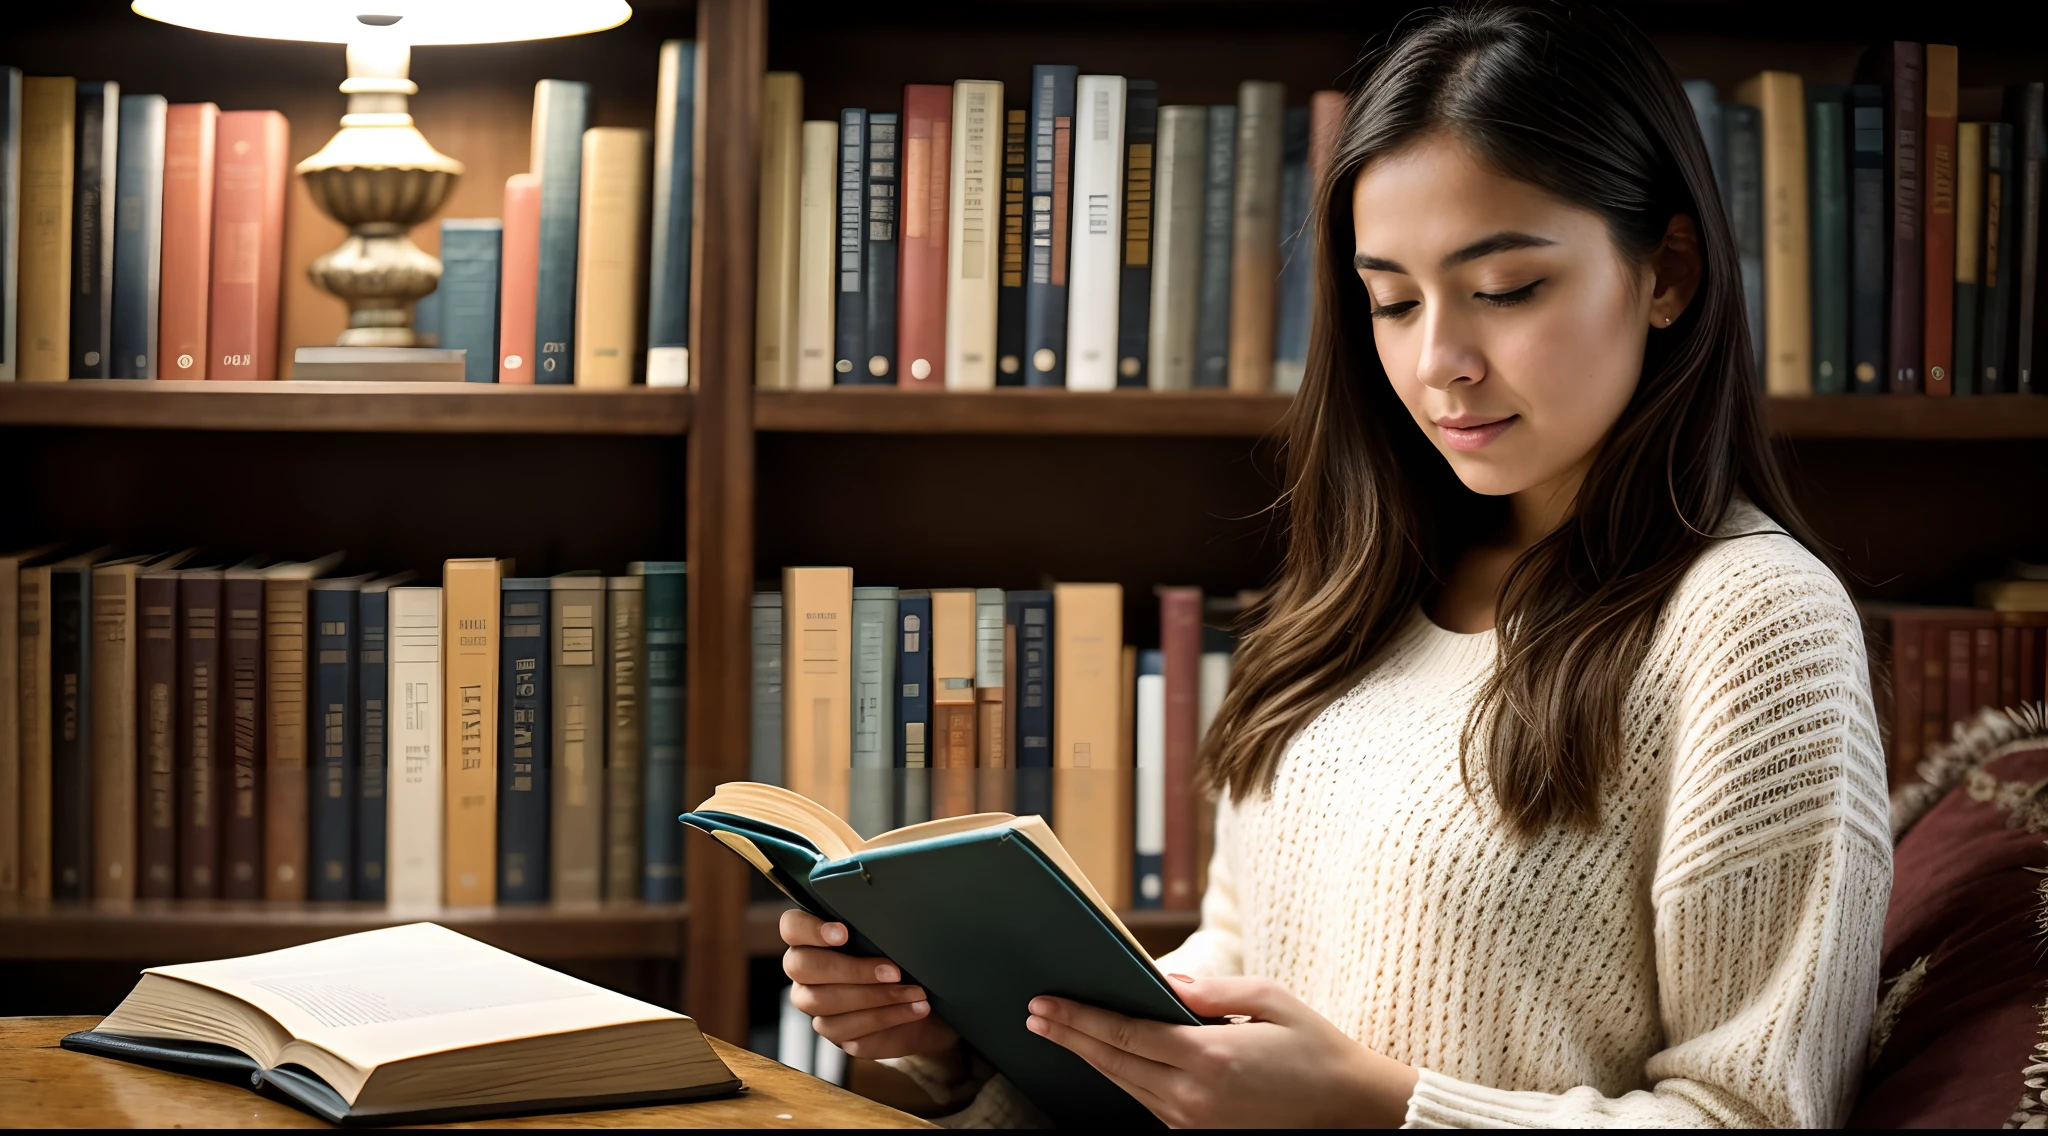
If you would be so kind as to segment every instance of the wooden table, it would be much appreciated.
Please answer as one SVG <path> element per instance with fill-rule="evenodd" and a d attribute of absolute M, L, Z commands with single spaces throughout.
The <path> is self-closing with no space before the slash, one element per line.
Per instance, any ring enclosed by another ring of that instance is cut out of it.
<path fill-rule="evenodd" d="M 95 1026 L 94 1017 L 0 1018 L 0 1124 L 8 1127 L 149 1128 L 321 1128 L 330 1126 L 308 1114 L 236 1086 L 61 1049 L 58 1044 L 63 1035 Z M 717 1053 L 748 1088 L 736 1097 L 699 1102 L 459 1123 L 436 1127 L 708 1128 L 838 1128 L 933 1127 L 926 1122 L 712 1038 Z"/>

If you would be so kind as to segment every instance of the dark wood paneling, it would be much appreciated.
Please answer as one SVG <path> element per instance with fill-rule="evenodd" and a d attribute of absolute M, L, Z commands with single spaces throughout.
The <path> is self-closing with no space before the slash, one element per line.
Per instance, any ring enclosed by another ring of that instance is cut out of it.
<path fill-rule="evenodd" d="M 357 432 L 646 435 L 681 436 L 687 428 L 691 396 L 686 390 L 640 387 L 606 390 L 573 387 L 453 383 L 296 381 L 289 382 L 78 380 L 61 383 L 11 383 L 0 385 L 0 426 L 48 426 L 329 433 Z"/>
<path fill-rule="evenodd" d="M 763 431 L 850 433 L 935 433 L 1005 435 L 1127 435 L 1259 437 L 1273 433 L 1293 399 L 1285 395 L 1248 395 L 1219 391 L 1155 392 L 1142 390 L 1078 393 L 1048 389 L 1006 388 L 982 392 L 923 392 L 884 387 L 848 387 L 829 391 L 758 390 L 755 394 L 754 428 Z"/>

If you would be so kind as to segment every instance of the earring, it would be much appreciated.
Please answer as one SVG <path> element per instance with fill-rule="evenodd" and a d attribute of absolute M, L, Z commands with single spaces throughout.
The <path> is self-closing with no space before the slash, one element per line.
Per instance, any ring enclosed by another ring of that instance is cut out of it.
<path fill-rule="evenodd" d="M 1672 317 L 1666 316 L 1663 322 L 1668 327 L 1672 322 Z"/>

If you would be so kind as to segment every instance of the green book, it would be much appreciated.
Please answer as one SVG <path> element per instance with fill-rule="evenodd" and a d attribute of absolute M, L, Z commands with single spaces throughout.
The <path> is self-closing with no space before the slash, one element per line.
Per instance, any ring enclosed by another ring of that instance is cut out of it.
<path fill-rule="evenodd" d="M 1813 389 L 1816 394 L 1846 394 L 1849 365 L 1849 205 L 1847 191 L 1847 145 L 1845 133 L 1845 86 L 1817 85 L 1807 88 L 1811 282 Z"/>
<path fill-rule="evenodd" d="M 905 981 L 923 985 L 934 1011 L 1057 1124 L 1106 1128 L 1159 1126 L 1149 1111 L 1075 1054 L 1025 1029 L 1026 1005 L 1036 995 L 1053 994 L 1144 1019 L 1187 1025 L 1203 1024 L 1176 996 L 1147 953 L 1097 893 L 1040 817 L 980 814 L 910 826 L 864 841 L 846 823 L 803 795 L 757 783 L 728 783 L 681 821 L 725 843 L 775 883 L 799 908 L 849 927 L 851 954 L 888 957 L 902 968 Z"/>
<path fill-rule="evenodd" d="M 686 712 L 686 570 L 684 562 L 636 562 L 628 565 L 628 574 L 644 578 L 644 633 L 646 676 L 643 688 L 644 804 L 642 898 L 647 902 L 676 902 L 683 898 L 681 833 L 666 821 L 679 807 L 683 798 Z"/>

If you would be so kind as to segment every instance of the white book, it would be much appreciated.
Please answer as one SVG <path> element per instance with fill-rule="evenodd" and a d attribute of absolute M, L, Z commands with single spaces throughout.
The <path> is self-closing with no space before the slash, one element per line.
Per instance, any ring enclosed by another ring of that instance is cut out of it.
<path fill-rule="evenodd" d="M 1199 660 L 1197 699 L 1198 729 L 1197 738 L 1198 742 L 1204 737 L 1226 694 L 1234 657 L 1229 652 L 1204 652 Z"/>
<path fill-rule="evenodd" d="M 1125 80 L 1122 76 L 1082 75 L 1077 81 L 1073 133 L 1072 184 L 1068 285 L 1067 389 L 1105 392 L 1116 388 L 1123 199 Z"/>
<path fill-rule="evenodd" d="M 396 909 L 434 909 L 442 902 L 443 786 L 441 631 L 441 589 L 437 587 L 397 587 L 389 593 L 390 697 L 387 799 L 387 903 Z"/>
<path fill-rule="evenodd" d="M 839 123 L 819 120 L 802 123 L 797 286 L 797 362 L 795 384 L 798 389 L 831 390 L 834 378 L 834 272 L 837 234 L 836 189 Z"/>
<path fill-rule="evenodd" d="M 1136 677 L 1135 702 L 1135 837 L 1136 897 L 1146 905 L 1157 906 L 1163 897 L 1163 855 L 1165 843 L 1165 757 L 1164 753 L 1165 691 L 1163 674 L 1158 673 L 1158 652 L 1147 651 L 1140 665 L 1141 673 Z"/>
<path fill-rule="evenodd" d="M 1199 106 L 1163 106 L 1159 110 L 1155 151 L 1151 294 L 1148 336 L 1149 362 L 1148 385 L 1155 390 L 1188 390 L 1193 386 L 1203 253 L 1203 210 L 1206 181 L 1207 108 Z"/>
<path fill-rule="evenodd" d="M 807 1074 L 813 1071 L 820 1038 L 815 1032 L 809 1015 L 794 1007 L 792 1000 L 792 988 L 787 986 L 782 989 L 778 1019 L 777 1060 L 788 1067 Z"/>
<path fill-rule="evenodd" d="M 1003 84 L 997 81 L 965 80 L 955 82 L 951 147 L 946 344 L 946 388 L 958 390 L 986 390 L 995 387 L 1000 235 Z"/>

